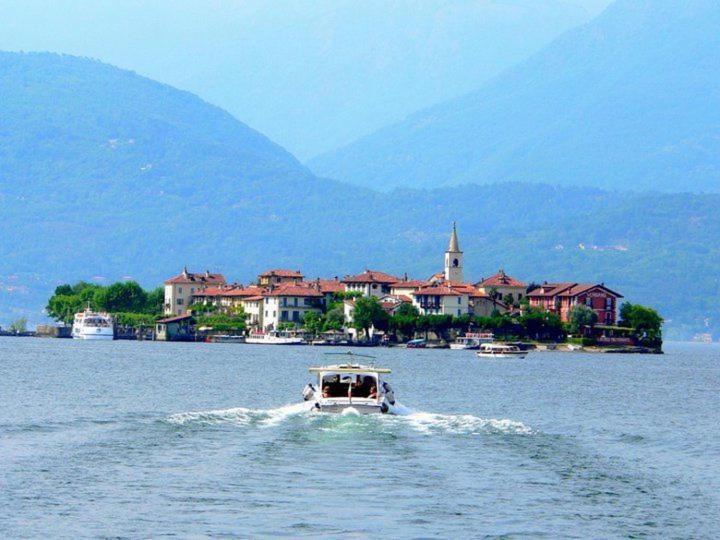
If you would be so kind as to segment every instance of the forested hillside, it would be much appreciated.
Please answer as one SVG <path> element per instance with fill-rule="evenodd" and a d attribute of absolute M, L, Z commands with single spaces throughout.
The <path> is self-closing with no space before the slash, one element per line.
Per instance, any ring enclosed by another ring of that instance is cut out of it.
<path fill-rule="evenodd" d="M 230 279 L 248 281 L 268 267 L 301 268 L 310 276 L 355 273 L 367 267 L 424 277 L 440 269 L 451 223 L 457 220 L 468 279 L 477 279 L 501 268 L 525 280 L 602 280 L 634 301 L 654 305 L 666 316 L 673 330 L 689 332 L 704 328 L 705 320 L 720 332 L 719 278 L 720 195 L 619 194 L 586 188 L 562 188 L 540 185 L 502 184 L 431 190 L 397 190 L 387 194 L 311 176 L 291 155 L 220 110 L 190 95 L 93 61 L 48 55 L 0 55 L 0 151 L 0 218 L 3 224 L 3 240 L 0 244 L 0 325 L 25 312 L 36 322 L 55 285 L 82 279 L 105 283 L 131 276 L 150 290 L 187 264 L 191 269 L 221 271 Z"/>
<path fill-rule="evenodd" d="M 720 11 L 716 0 L 618 0 L 594 21 L 565 34 L 539 53 L 469 95 L 420 112 L 345 147 L 313 160 L 308 164 L 318 174 L 382 190 L 397 186 L 427 187 L 505 181 L 537 182 L 558 185 L 581 185 L 617 189 L 707 192 L 720 190 L 720 44 Z"/>

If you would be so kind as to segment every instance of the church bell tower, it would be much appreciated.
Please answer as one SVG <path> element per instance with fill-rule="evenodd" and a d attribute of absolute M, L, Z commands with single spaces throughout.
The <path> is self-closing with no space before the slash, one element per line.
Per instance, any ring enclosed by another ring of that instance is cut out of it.
<path fill-rule="evenodd" d="M 456 224 L 453 222 L 453 227 L 448 248 L 445 253 L 445 259 L 444 272 L 446 281 L 459 282 L 463 282 L 463 252 L 460 250 L 457 235 Z"/>

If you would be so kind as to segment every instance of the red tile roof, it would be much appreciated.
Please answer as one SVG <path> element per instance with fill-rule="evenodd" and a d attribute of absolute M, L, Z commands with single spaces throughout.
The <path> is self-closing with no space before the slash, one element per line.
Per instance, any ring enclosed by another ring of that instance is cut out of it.
<path fill-rule="evenodd" d="M 303 275 L 300 270 L 278 269 L 273 269 L 263 272 L 259 277 L 279 277 L 294 278 L 298 278 L 302 279 Z"/>
<path fill-rule="evenodd" d="M 435 286 L 429 286 L 421 288 L 413 292 L 413 296 L 427 295 L 438 296 L 459 296 L 462 294 L 468 294 L 465 292 L 460 292 L 450 287 L 443 285 L 439 285 Z"/>
<path fill-rule="evenodd" d="M 476 285 L 479 287 L 499 287 L 503 286 L 510 287 L 526 287 L 526 284 L 508 275 L 501 269 L 498 273 L 488 278 L 484 278 Z"/>
<path fill-rule="evenodd" d="M 207 272 L 203 273 L 193 273 L 189 272 L 185 269 L 182 273 L 165 281 L 165 284 L 193 284 L 218 285 L 225 284 L 226 280 L 222 274 L 215 274 Z"/>
<path fill-rule="evenodd" d="M 566 290 L 570 288 L 576 284 L 569 282 L 564 282 L 562 283 L 545 283 L 541 285 L 527 294 L 528 297 L 550 297 L 555 296 Z"/>
<path fill-rule="evenodd" d="M 265 289 L 262 294 L 265 297 L 295 296 L 298 297 L 312 297 L 321 298 L 324 296 L 321 292 L 314 288 L 306 285 L 286 284 L 282 284 L 270 289 Z"/>
<path fill-rule="evenodd" d="M 574 297 L 593 289 L 597 288 L 601 288 L 610 294 L 622 299 L 622 295 L 609 289 L 602 284 L 562 282 L 564 283 L 546 283 L 528 293 L 528 297 L 538 298 L 559 296 L 566 297 Z"/>
<path fill-rule="evenodd" d="M 195 297 L 241 297 L 252 296 L 260 294 L 262 291 L 261 287 L 253 286 L 245 287 L 241 285 L 235 284 L 229 286 L 209 287 L 202 289 L 194 294 Z"/>
<path fill-rule="evenodd" d="M 392 284 L 402 281 L 398 278 L 389 274 L 382 272 L 370 270 L 367 270 L 361 274 L 353 276 L 347 276 L 341 281 L 344 283 L 369 283 Z"/>
<path fill-rule="evenodd" d="M 346 287 L 344 283 L 337 279 L 322 279 L 318 278 L 315 282 L 311 283 L 311 285 L 315 285 L 321 292 L 326 293 L 330 293 L 341 292 L 345 291 Z"/>
<path fill-rule="evenodd" d="M 429 285 L 427 281 L 419 280 L 403 280 L 397 282 L 393 284 L 393 287 L 398 288 L 417 288 Z"/>

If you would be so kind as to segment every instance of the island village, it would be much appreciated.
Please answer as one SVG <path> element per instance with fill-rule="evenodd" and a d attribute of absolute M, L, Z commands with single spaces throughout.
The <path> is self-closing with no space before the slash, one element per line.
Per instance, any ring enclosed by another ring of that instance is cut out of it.
<path fill-rule="evenodd" d="M 476 330 L 473 323 L 491 318 L 517 319 L 530 312 L 541 313 L 568 328 L 575 309 L 590 315 L 588 324 L 577 330 L 585 340 L 595 344 L 621 346 L 637 345 L 637 336 L 618 325 L 619 302 L 624 296 L 602 283 L 561 282 L 530 284 L 518 280 L 501 269 L 492 275 L 469 281 L 464 274 L 463 255 L 457 230 L 453 223 L 442 271 L 424 279 L 367 269 L 357 274 L 341 277 L 307 278 L 300 269 L 270 269 L 260 274 L 256 282 L 248 285 L 228 282 L 222 273 L 192 272 L 186 268 L 164 282 L 164 316 L 156 322 L 154 338 L 160 340 L 206 340 L 241 339 L 238 335 L 221 335 L 210 325 L 201 326 L 197 314 L 208 313 L 243 316 L 244 320 L 242 339 L 253 337 L 257 343 L 269 335 L 303 335 L 305 342 L 317 344 L 393 344 L 403 341 L 429 342 L 435 346 L 446 346 L 450 338 Z M 372 320 L 358 324 L 356 314 L 359 304 L 368 304 L 380 307 L 387 319 L 403 313 L 431 319 L 448 322 L 443 328 L 421 328 L 424 339 L 417 339 L 417 327 L 406 333 L 394 331 Z M 544 332 L 541 324 L 537 335 L 525 337 L 559 341 L 561 336 Z M 324 318 L 333 320 L 335 324 L 317 325 Z"/>

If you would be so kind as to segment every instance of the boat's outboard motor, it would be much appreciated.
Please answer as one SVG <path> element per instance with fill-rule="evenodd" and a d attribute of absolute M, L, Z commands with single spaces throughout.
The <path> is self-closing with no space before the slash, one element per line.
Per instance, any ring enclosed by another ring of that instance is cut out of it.
<path fill-rule="evenodd" d="M 386 400 L 392 405 L 395 405 L 395 399 L 394 392 L 392 388 L 388 383 L 383 381 L 381 387 L 382 385 L 382 391 L 384 395 Z"/>
<path fill-rule="evenodd" d="M 302 395 L 304 400 L 307 401 L 313 398 L 316 391 L 315 387 L 311 384 L 313 383 L 308 383 L 304 389 L 303 390 Z"/>

